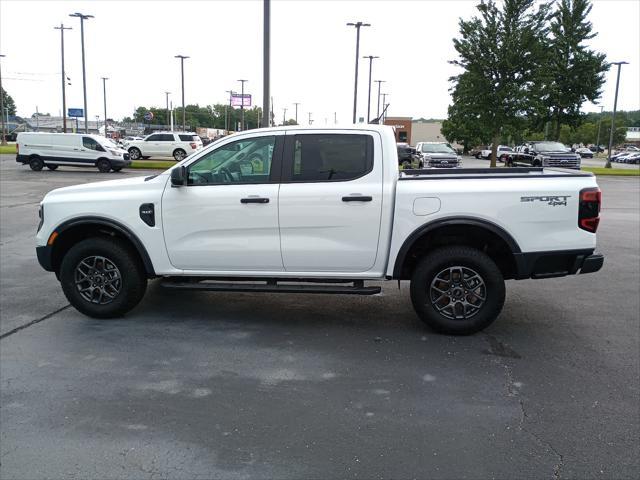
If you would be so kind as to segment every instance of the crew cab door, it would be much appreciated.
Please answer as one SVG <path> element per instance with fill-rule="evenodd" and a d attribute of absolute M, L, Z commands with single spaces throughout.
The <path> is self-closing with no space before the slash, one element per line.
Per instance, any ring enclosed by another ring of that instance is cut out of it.
<path fill-rule="evenodd" d="M 377 133 L 345 130 L 328 133 L 317 132 L 289 132 L 286 136 L 282 183 L 280 187 L 279 210 L 282 256 L 286 272 L 366 272 L 372 268 L 376 259 L 382 209 L 382 187 L 383 177 L 381 139 Z"/>
<path fill-rule="evenodd" d="M 281 166 L 283 135 L 271 132 L 227 142 L 194 158 L 187 166 L 188 180 L 186 186 L 174 187 L 168 184 L 162 197 L 162 220 L 166 246 L 170 261 L 176 268 L 212 272 L 239 271 L 283 271 L 278 222 L 278 184 Z"/>

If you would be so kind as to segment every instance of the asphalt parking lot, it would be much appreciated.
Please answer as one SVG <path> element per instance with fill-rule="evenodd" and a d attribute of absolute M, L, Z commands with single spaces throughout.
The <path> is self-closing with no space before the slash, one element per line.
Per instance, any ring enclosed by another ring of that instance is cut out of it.
<path fill-rule="evenodd" d="M 599 177 L 604 197 L 603 217 L 599 232 L 599 251 L 605 254 L 605 266 L 600 273 L 541 281 L 510 281 L 507 285 L 507 301 L 501 317 L 483 334 L 456 338 L 434 334 L 421 324 L 411 308 L 407 284 L 385 283 L 382 296 L 367 297 L 185 292 L 168 294 L 152 281 L 143 302 L 125 318 L 104 321 L 87 318 L 68 306 L 53 273 L 43 272 L 35 259 L 34 239 L 39 201 L 46 192 L 59 186 L 146 174 L 141 170 L 107 174 L 88 169 L 33 172 L 16 164 L 13 155 L 0 155 L 0 450 L 2 479 L 77 478 L 458 478 L 595 478 L 616 479 L 640 477 L 640 425 L 638 405 L 640 394 L 640 182 L 637 178 Z"/>

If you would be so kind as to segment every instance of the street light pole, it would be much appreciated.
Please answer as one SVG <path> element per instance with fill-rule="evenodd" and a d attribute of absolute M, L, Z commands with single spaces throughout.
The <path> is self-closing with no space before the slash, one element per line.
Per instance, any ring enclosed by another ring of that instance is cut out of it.
<path fill-rule="evenodd" d="M 371 56 L 365 56 L 362 58 L 368 58 L 370 63 L 369 67 L 369 73 L 368 92 L 367 115 L 367 123 L 369 123 L 370 119 L 371 96 L 372 76 L 372 65 L 373 59 L 380 58 L 377 56 L 373 56 L 369 55 Z"/>
<path fill-rule="evenodd" d="M 372 25 L 359 21 L 354 23 L 347 23 L 347 26 L 352 26 L 356 28 L 356 41 L 355 64 L 355 69 L 354 92 L 353 119 L 353 123 L 356 124 L 357 100 L 358 74 L 359 52 L 360 30 L 361 27 L 367 27 Z"/>
<path fill-rule="evenodd" d="M 110 79 L 107 77 L 101 77 L 103 82 L 103 89 L 104 109 L 104 119 L 105 137 L 107 137 L 107 110 L 106 89 L 106 80 Z"/>
<path fill-rule="evenodd" d="M 601 128 L 602 118 L 603 108 L 605 107 L 601 106 L 600 107 L 600 114 L 599 118 L 597 135 L 596 148 L 596 154 L 599 153 L 599 143 Z"/>
<path fill-rule="evenodd" d="M 80 19 L 81 27 L 81 36 L 82 58 L 83 85 L 84 107 L 85 131 L 88 135 L 88 123 L 87 100 L 86 75 L 85 59 L 84 36 L 84 20 L 95 17 L 92 15 L 88 15 L 76 12 L 76 13 L 68 15 L 71 17 L 76 17 Z"/>
<path fill-rule="evenodd" d="M 284 108 L 283 111 L 283 126 L 286 122 L 286 116 L 287 108 Z"/>
<path fill-rule="evenodd" d="M 298 124 L 298 105 L 300 105 L 299 101 L 294 103 L 295 107 L 295 120 L 297 126 Z"/>
<path fill-rule="evenodd" d="M 166 119 L 167 125 L 170 125 L 170 121 L 169 102 L 169 95 L 172 93 L 168 91 L 165 91 L 166 103 Z"/>
<path fill-rule="evenodd" d="M 378 83 L 378 87 L 377 104 L 377 114 L 376 118 L 379 118 L 380 116 L 380 105 L 381 87 L 381 83 L 385 83 L 385 81 L 383 80 L 375 80 L 376 83 Z"/>
<path fill-rule="evenodd" d="M 186 117 L 185 100 L 184 77 L 184 60 L 190 58 L 189 56 L 177 55 L 173 58 L 179 58 L 181 63 L 181 81 L 182 103 L 182 132 L 186 131 Z"/>
<path fill-rule="evenodd" d="M 1 137 L 0 144 L 4 146 L 7 145 L 6 138 L 6 127 L 4 115 L 4 91 L 2 88 L 1 73 L 0 69 L 0 110 L 1 132 Z M 0 54 L 0 58 L 4 58 L 5 56 L 4 54 Z"/>
<path fill-rule="evenodd" d="M 54 27 L 54 29 L 60 30 L 61 36 L 61 63 L 62 95 L 62 115 L 63 125 L 62 129 L 63 133 L 67 133 L 66 122 L 66 79 L 65 70 L 64 47 L 64 30 L 71 30 L 71 27 L 65 27 L 61 22 L 60 27 Z"/>
<path fill-rule="evenodd" d="M 261 124 L 262 127 L 269 127 L 270 111 L 270 107 L 269 103 L 270 95 L 270 0 L 263 0 L 263 84 L 263 106 L 262 110 L 263 114 Z"/>
<path fill-rule="evenodd" d="M 618 93 L 620 76 L 621 66 L 629 63 L 625 61 L 619 62 L 611 62 L 611 65 L 618 65 L 616 87 L 614 101 L 614 105 L 612 117 L 610 135 L 607 160 L 605 168 L 611 168 L 611 153 L 613 141 L 614 132 L 615 128 L 615 118 L 617 106 Z"/>
<path fill-rule="evenodd" d="M 245 128 L 244 123 L 244 85 L 248 80 L 244 79 L 240 79 L 237 81 L 241 82 L 241 131 L 244 131 Z"/>
<path fill-rule="evenodd" d="M 311 125 L 312 123 L 312 118 L 311 120 L 312 112 L 308 112 L 308 119 L 309 117 L 308 124 Z"/>

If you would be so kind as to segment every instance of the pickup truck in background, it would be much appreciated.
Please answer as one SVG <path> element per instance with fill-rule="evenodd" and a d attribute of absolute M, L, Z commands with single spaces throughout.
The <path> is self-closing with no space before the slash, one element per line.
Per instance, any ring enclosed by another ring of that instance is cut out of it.
<path fill-rule="evenodd" d="M 496 154 L 497 156 L 497 161 L 505 162 L 509 156 L 514 150 L 510 147 L 505 145 L 498 145 Z M 482 150 L 480 154 L 480 158 L 490 160 L 492 153 L 492 147 L 490 144 L 486 149 Z"/>
<path fill-rule="evenodd" d="M 365 125 L 343 128 L 279 127 L 246 131 L 222 138 L 159 175 L 65 187 L 49 192 L 41 202 L 36 244 L 37 257 L 44 270 L 55 272 L 70 303 L 83 314 L 99 318 L 121 316 L 136 306 L 143 296 L 149 279 L 160 278 L 161 285 L 171 290 L 184 290 L 373 295 L 381 292 L 381 286 L 367 281 L 409 280 L 411 301 L 418 316 L 433 329 L 450 334 L 470 334 L 489 326 L 503 310 L 506 279 L 545 278 L 598 271 L 604 258 L 595 252 L 601 194 L 593 174 L 559 169 L 532 168 L 399 170 L 396 144 L 391 126 Z"/>
<path fill-rule="evenodd" d="M 419 157 L 421 167 L 438 168 L 457 168 L 462 167 L 462 159 L 452 147 L 448 143 L 442 142 L 419 142 L 416 146 L 416 153 Z"/>
<path fill-rule="evenodd" d="M 581 166 L 581 156 L 559 142 L 551 141 L 532 141 L 519 146 L 508 156 L 507 165 L 512 166 L 554 167 L 574 169 L 580 170 Z"/>

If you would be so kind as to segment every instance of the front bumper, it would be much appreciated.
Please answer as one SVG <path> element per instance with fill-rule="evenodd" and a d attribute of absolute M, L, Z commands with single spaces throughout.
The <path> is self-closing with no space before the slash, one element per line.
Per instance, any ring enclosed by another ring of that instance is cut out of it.
<path fill-rule="evenodd" d="M 596 254 L 593 250 L 573 250 L 571 251 L 531 252 L 514 254 L 514 258 L 516 263 L 515 279 L 541 279 L 558 277 L 580 273 L 581 274 L 597 272 L 602 268 L 604 261 L 604 256 L 600 254 Z"/>
<path fill-rule="evenodd" d="M 47 271 L 54 271 L 53 260 L 53 247 L 48 245 L 44 246 L 36 246 L 36 252 L 38 261 L 42 268 Z"/>

